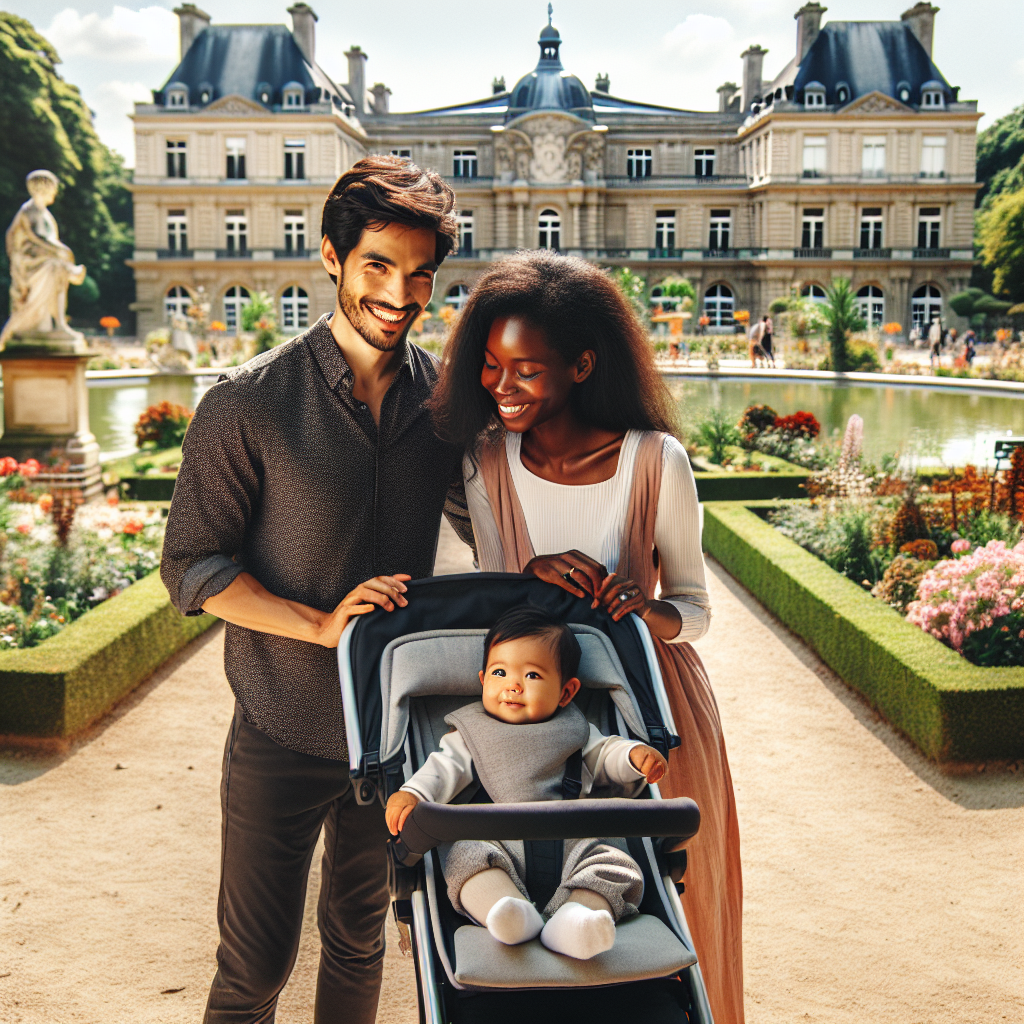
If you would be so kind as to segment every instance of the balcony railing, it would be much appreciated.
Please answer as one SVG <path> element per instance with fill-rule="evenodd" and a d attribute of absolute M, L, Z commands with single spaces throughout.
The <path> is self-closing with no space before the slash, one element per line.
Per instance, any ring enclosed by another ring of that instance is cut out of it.
<path fill-rule="evenodd" d="M 220 260 L 233 259 L 252 259 L 252 252 L 247 248 L 237 249 L 233 247 L 228 249 L 215 249 L 216 259 Z"/>
<path fill-rule="evenodd" d="M 913 248 L 913 258 L 918 259 L 950 259 L 950 248 L 924 247 Z"/>
<path fill-rule="evenodd" d="M 735 248 L 729 248 L 716 247 L 712 248 L 706 248 L 702 250 L 702 257 L 706 259 L 730 259 L 739 258 L 739 250 Z"/>
<path fill-rule="evenodd" d="M 832 259 L 832 248 L 795 248 L 793 251 L 794 258 L 801 259 Z"/>
<path fill-rule="evenodd" d="M 853 255 L 855 259 L 890 259 L 892 254 L 892 248 L 854 248 Z"/>
<path fill-rule="evenodd" d="M 273 249 L 275 259 L 310 259 L 319 254 L 319 250 L 314 250 L 302 248 Z"/>
<path fill-rule="evenodd" d="M 661 188 L 673 186 L 680 187 L 713 187 L 719 185 L 746 185 L 750 181 L 746 175 L 723 174 L 708 176 L 682 175 L 651 175 L 636 177 L 625 175 L 609 175 L 604 179 L 610 187 L 635 187 L 642 186 Z"/>
<path fill-rule="evenodd" d="M 193 249 L 157 249 L 157 258 L 161 260 L 170 259 L 191 259 L 193 256 Z"/>
<path fill-rule="evenodd" d="M 679 248 L 662 248 L 652 248 L 648 250 L 648 258 L 652 260 L 669 259 L 681 259 L 683 254 L 683 250 Z"/>

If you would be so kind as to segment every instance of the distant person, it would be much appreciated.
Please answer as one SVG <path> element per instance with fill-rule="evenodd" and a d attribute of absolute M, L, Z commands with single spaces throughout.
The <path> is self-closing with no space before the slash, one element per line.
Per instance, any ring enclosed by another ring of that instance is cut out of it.
<path fill-rule="evenodd" d="M 930 344 L 930 362 L 933 370 L 939 366 L 941 352 L 943 344 L 943 335 L 940 320 L 936 318 L 931 323 L 928 334 L 928 340 Z"/>
<path fill-rule="evenodd" d="M 976 355 L 976 336 L 974 330 L 969 328 L 965 333 L 963 340 L 964 346 L 964 361 L 968 367 L 972 366 Z"/>
<path fill-rule="evenodd" d="M 762 345 L 765 329 L 764 321 L 758 321 L 749 329 L 748 340 L 749 355 L 752 368 L 756 368 L 758 358 L 762 358 L 767 366 L 767 360 Z"/>
<path fill-rule="evenodd" d="M 766 358 L 766 362 L 770 364 L 772 368 L 776 368 L 773 353 L 773 322 L 769 315 L 763 316 L 763 323 L 764 329 L 761 342 L 761 346 Z"/>
<path fill-rule="evenodd" d="M 915 324 L 909 333 L 908 340 L 912 348 L 916 348 L 920 347 L 921 337 L 921 331 Z"/>

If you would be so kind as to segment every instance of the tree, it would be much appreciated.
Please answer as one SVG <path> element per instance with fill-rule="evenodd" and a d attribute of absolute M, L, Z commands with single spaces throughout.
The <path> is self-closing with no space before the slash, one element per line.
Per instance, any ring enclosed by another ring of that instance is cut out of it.
<path fill-rule="evenodd" d="M 77 261 L 86 264 L 89 276 L 84 285 L 70 290 L 69 310 L 74 320 L 97 320 L 101 314 L 115 315 L 123 322 L 134 322 L 129 306 L 135 297 L 132 271 L 123 264 L 132 251 L 131 196 L 126 186 L 129 178 L 121 157 L 102 144 L 92 123 L 92 116 L 77 87 L 65 82 L 55 68 L 61 62 L 54 48 L 23 18 L 0 12 L 0 164 L 0 228 L 5 228 L 27 197 L 24 177 L 37 167 L 52 170 L 61 181 L 61 190 L 52 209 L 60 228 L 62 240 L 72 248 Z M 8 315 L 9 270 L 5 252 L 0 254 L 0 319 Z"/>
<path fill-rule="evenodd" d="M 649 311 L 646 303 L 647 291 L 647 284 L 645 279 L 632 271 L 627 267 L 621 267 L 612 272 L 611 277 L 625 297 L 642 323 L 648 325 Z"/>
<path fill-rule="evenodd" d="M 831 366 L 837 372 L 844 372 L 848 369 L 849 363 L 847 343 L 851 333 L 865 329 L 865 322 L 859 313 L 856 296 L 848 279 L 836 277 L 826 291 L 826 302 L 821 307 L 821 313 L 826 325 L 826 334 L 829 342 L 831 354 Z"/>
<path fill-rule="evenodd" d="M 1012 301 L 1024 301 L 1024 183 L 1019 190 L 996 196 L 989 207 L 978 217 L 978 238 L 982 263 L 992 271 L 993 290 L 998 293 L 1008 295 Z"/>

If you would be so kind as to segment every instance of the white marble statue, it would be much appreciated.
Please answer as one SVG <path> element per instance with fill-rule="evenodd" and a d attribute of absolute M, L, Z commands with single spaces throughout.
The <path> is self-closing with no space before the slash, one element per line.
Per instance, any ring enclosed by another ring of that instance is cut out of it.
<path fill-rule="evenodd" d="M 48 170 L 36 170 L 27 175 L 26 184 L 31 198 L 21 206 L 6 233 L 6 244 L 11 276 L 10 301 L 11 315 L 0 333 L 0 349 L 11 337 L 22 336 L 40 337 L 50 340 L 77 340 L 82 336 L 70 328 L 66 320 L 67 291 L 70 284 L 83 284 L 87 268 L 76 264 L 71 250 L 60 241 L 56 221 L 48 209 L 57 196 L 59 184 L 57 177 Z"/>

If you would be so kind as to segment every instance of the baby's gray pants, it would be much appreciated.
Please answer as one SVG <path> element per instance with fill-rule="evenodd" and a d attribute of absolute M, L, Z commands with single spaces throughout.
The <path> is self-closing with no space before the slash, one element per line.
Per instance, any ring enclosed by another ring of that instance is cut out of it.
<path fill-rule="evenodd" d="M 635 860 L 625 852 L 625 842 L 620 839 L 567 839 L 564 843 L 561 883 L 542 913 L 548 918 L 568 900 L 573 889 L 584 889 L 596 892 L 609 901 L 615 921 L 637 914 L 644 890 L 643 874 Z M 450 900 L 457 911 L 467 917 L 472 917 L 462 906 L 460 895 L 463 885 L 474 875 L 491 868 L 499 868 L 507 873 L 526 900 L 531 900 L 523 880 L 525 873 L 525 847 L 522 841 L 504 840 L 500 841 L 460 841 L 441 851 Z"/>

